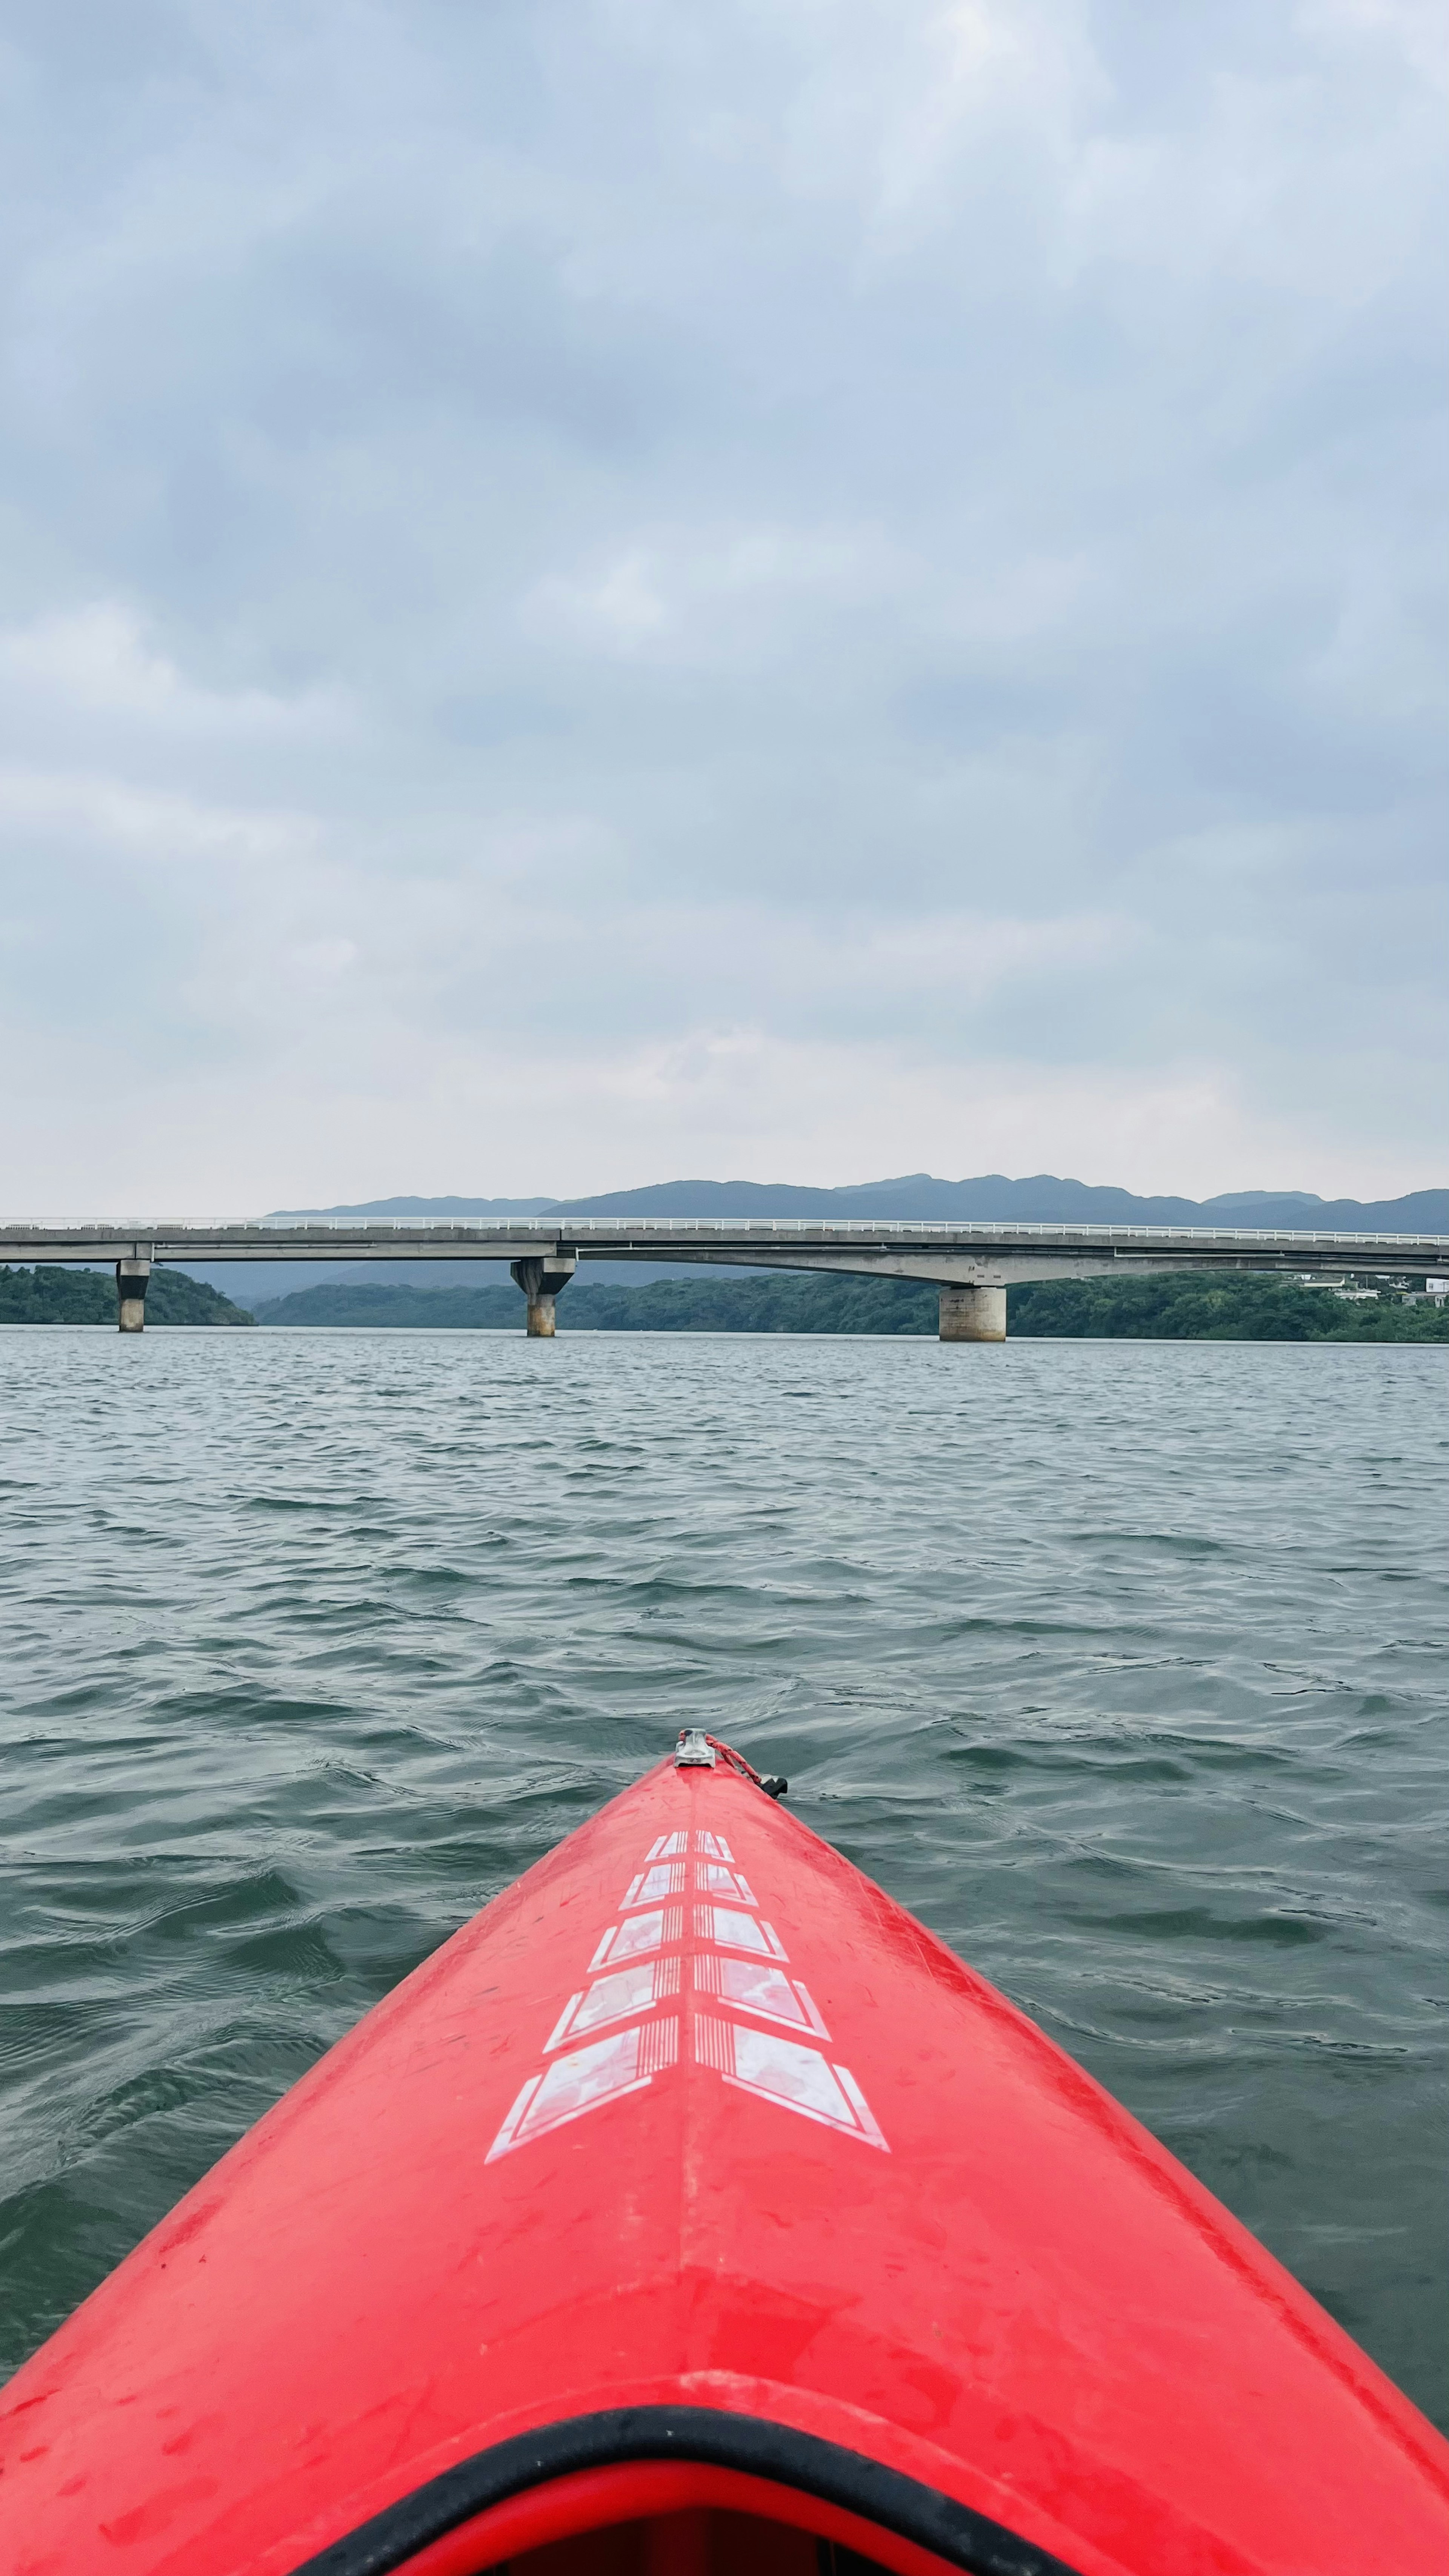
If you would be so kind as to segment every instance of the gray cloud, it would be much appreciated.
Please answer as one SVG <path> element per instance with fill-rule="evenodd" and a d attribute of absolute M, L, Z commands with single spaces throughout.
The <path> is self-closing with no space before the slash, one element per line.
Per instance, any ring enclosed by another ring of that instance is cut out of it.
<path fill-rule="evenodd" d="M 16 1212 L 224 1212 L 409 1189 L 593 1189 L 688 1169 L 848 1180 L 878 1169 L 1050 1168 L 1194 1194 L 1268 1180 L 1376 1196 L 1429 1176 L 1442 1031 L 1427 972 L 1441 910 L 1442 377 L 1424 315 L 1443 184 L 1438 14 L 1412 0 L 1277 0 L 1190 16 L 1055 0 L 707 7 L 185 4 L 116 13 L 96 4 L 9 14 L 0 689 L 1 965 L 22 1100 L 9 1177 Z M 125 1063 L 128 1116 L 97 1117 Z"/>

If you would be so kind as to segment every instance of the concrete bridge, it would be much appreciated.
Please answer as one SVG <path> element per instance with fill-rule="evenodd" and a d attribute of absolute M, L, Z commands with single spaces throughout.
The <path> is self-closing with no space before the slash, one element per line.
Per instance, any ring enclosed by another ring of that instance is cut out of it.
<path fill-rule="evenodd" d="M 1007 1285 L 1029 1280 L 1207 1270 L 1337 1277 L 1351 1275 L 1449 1279 L 1449 1236 L 1376 1235 L 1247 1229 L 803 1219 L 602 1221 L 589 1220 L 419 1226 L 309 1224 L 202 1227 L 152 1225 L 0 1228 L 0 1263 L 115 1264 L 121 1332 L 143 1329 L 146 1285 L 153 1263 L 506 1259 L 526 1300 L 529 1335 L 553 1336 L 556 1301 L 582 1259 L 734 1265 L 889 1277 L 935 1283 L 940 1289 L 940 1337 L 946 1341 L 999 1342 L 1005 1338 Z"/>

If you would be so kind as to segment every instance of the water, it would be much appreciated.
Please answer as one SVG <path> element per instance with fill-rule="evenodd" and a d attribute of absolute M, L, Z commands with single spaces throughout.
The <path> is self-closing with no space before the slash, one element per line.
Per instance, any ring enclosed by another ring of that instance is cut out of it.
<path fill-rule="evenodd" d="M 687 1717 L 790 1773 L 795 1807 L 1042 2021 L 1249 2223 L 1437 2421 L 1449 2419 L 1441 2326 L 1446 2224 L 1437 2050 L 1445 1975 L 1443 1853 L 1444 1353 L 1414 1348 L 1028 1343 L 978 1351 L 896 1340 L 173 1333 L 0 1332 L 5 1660 L 0 2365 L 15 2365 L 289 2082 L 477 1906 L 661 1752 Z"/>

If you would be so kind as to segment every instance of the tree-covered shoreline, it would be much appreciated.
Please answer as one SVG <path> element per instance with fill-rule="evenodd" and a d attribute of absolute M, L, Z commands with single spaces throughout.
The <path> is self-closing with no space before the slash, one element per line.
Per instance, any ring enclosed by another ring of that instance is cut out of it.
<path fill-rule="evenodd" d="M 1024 1283 L 1008 1291 L 1009 1337 L 1449 1343 L 1449 1313 L 1444 1302 L 1405 1303 L 1397 1290 L 1352 1303 L 1327 1290 L 1264 1274 L 1218 1274 L 1199 1271 L 1133 1279 L 1102 1278 Z M 778 1273 L 735 1278 L 701 1270 L 699 1277 L 632 1284 L 626 1279 L 576 1283 L 558 1300 L 559 1331 L 935 1336 L 938 1292 L 933 1285 L 866 1277 Z M 146 1302 L 146 1326 L 433 1330 L 522 1330 L 525 1302 L 511 1285 L 431 1287 L 339 1280 L 258 1303 L 255 1314 L 184 1273 L 161 1264 L 152 1271 Z M 0 1325 L 117 1325 L 116 1290 L 109 1271 L 55 1266 L 0 1268 Z"/>
<path fill-rule="evenodd" d="M 1156 1277 L 1026 1283 L 1007 1292 L 1009 1336 L 1363 1342 L 1449 1342 L 1449 1315 L 1438 1304 L 1405 1305 L 1395 1291 L 1363 1303 L 1348 1303 L 1327 1290 L 1265 1275 L 1190 1272 Z M 932 1285 L 848 1276 L 777 1274 L 734 1279 L 703 1273 L 698 1279 L 574 1284 L 558 1299 L 558 1330 L 935 1336 L 938 1292 Z M 340 1281 L 259 1303 L 256 1320 L 269 1328 L 522 1330 L 524 1299 L 510 1287 L 426 1288 Z"/>
<path fill-rule="evenodd" d="M 29 1269 L 0 1265 L 0 1325 L 74 1325 L 118 1327 L 118 1305 L 115 1278 L 108 1270 L 42 1265 Z M 256 1318 L 215 1289 L 165 1266 L 156 1266 L 150 1274 L 145 1303 L 146 1327 L 252 1327 Z"/>

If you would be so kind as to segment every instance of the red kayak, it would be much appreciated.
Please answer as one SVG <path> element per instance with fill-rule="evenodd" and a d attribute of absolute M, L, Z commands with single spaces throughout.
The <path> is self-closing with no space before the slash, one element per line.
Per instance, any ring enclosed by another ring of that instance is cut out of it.
<path fill-rule="evenodd" d="M 1444 2576 L 1449 2564 L 1449 2448 L 1341 2330 L 1171 2156 L 1025 2017 L 699 1736 L 530 1870 L 369 2015 L 220 2163 L 13 2380 L 1 2406 L 0 2559 L 7 2576 L 465 2576 L 515 2560 L 539 2576 L 839 2576 L 863 2559 L 902 2576 L 1371 2576 Z"/>

